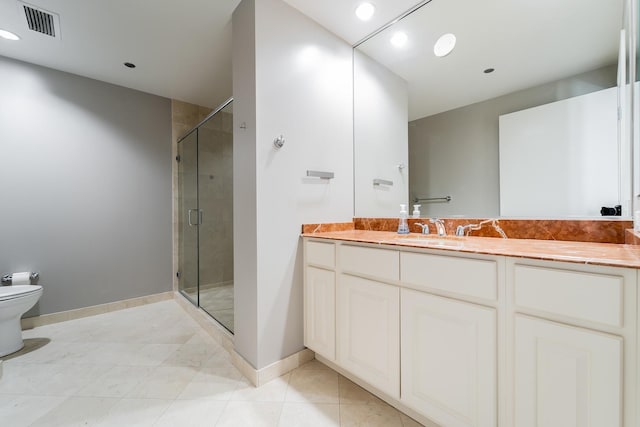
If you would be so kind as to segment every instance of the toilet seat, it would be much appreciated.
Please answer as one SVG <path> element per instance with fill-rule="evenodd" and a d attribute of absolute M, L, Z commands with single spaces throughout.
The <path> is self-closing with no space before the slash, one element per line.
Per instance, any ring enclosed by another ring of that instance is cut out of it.
<path fill-rule="evenodd" d="M 22 297 L 36 293 L 42 290 L 42 285 L 14 285 L 12 286 L 6 286 L 0 287 L 0 301 L 5 301 L 14 299 Z"/>

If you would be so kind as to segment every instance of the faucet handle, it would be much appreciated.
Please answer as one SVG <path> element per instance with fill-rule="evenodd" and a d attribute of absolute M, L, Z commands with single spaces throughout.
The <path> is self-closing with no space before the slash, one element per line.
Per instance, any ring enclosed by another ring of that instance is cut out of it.
<path fill-rule="evenodd" d="M 428 224 L 425 224 L 417 222 L 414 224 L 421 227 L 421 233 L 424 234 L 429 234 L 430 232 Z"/>
<path fill-rule="evenodd" d="M 444 236 L 446 235 L 446 231 L 445 227 L 444 222 L 442 219 L 436 218 L 430 218 L 429 221 L 434 224 L 436 225 L 437 232 L 438 236 Z"/>

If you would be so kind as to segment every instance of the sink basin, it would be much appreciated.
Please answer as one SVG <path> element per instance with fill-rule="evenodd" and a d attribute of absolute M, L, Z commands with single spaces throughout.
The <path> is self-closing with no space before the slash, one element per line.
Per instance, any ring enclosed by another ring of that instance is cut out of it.
<path fill-rule="evenodd" d="M 460 248 L 463 246 L 464 241 L 464 237 L 454 236 L 421 235 L 404 236 L 400 236 L 389 240 L 389 243 L 408 243 L 422 246 L 435 247 Z"/>

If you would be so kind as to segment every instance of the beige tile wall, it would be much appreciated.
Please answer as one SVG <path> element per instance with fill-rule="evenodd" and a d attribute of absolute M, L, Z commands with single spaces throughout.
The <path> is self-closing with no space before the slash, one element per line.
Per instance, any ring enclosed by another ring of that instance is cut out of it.
<path fill-rule="evenodd" d="M 220 286 L 233 281 L 233 166 L 232 159 L 233 149 L 232 114 L 221 111 L 199 128 L 198 155 L 198 183 L 200 190 L 199 208 L 203 210 L 205 217 L 199 231 L 201 237 L 199 242 L 200 264 L 199 270 L 201 287 Z"/>

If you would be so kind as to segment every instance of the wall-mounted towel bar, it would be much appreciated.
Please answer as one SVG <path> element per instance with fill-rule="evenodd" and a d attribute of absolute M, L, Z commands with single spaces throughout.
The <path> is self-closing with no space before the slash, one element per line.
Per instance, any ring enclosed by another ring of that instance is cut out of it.
<path fill-rule="evenodd" d="M 382 185 L 393 186 L 393 181 L 382 179 L 373 179 L 373 185 L 376 186 Z"/>
<path fill-rule="evenodd" d="M 423 202 L 431 203 L 438 202 L 449 202 L 453 199 L 452 198 L 451 196 L 446 196 L 442 197 L 434 197 L 430 198 L 424 197 L 414 197 L 414 203 Z"/>
<path fill-rule="evenodd" d="M 334 177 L 334 173 L 332 172 L 315 171 L 311 170 L 307 170 L 306 176 L 309 177 L 315 177 L 323 179 L 333 179 Z"/>

